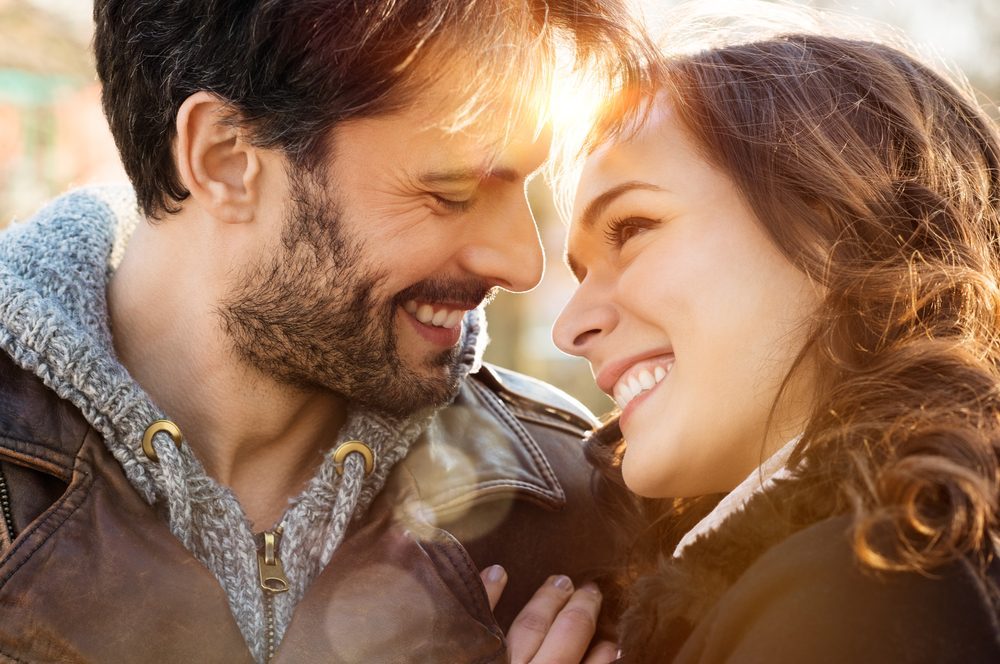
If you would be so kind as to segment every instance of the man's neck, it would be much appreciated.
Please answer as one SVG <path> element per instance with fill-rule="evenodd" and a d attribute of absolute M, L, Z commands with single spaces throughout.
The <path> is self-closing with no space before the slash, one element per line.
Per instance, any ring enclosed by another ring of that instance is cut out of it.
<path fill-rule="evenodd" d="M 241 362 L 232 351 L 215 309 L 223 292 L 218 263 L 200 259 L 199 246 L 183 252 L 168 251 L 175 234 L 164 225 L 152 226 L 143 222 L 136 231 L 110 284 L 108 298 L 112 335 L 120 361 L 160 408 L 180 427 L 188 444 L 212 477 L 233 490 L 257 530 L 269 528 L 283 513 L 289 499 L 300 493 L 321 462 L 323 453 L 332 445 L 345 417 L 344 402 L 329 392 L 307 392 L 279 383 Z"/>

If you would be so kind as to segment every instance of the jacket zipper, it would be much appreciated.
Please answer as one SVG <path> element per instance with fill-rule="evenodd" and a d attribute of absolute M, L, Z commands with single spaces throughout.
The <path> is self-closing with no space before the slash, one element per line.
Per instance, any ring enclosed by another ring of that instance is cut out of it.
<path fill-rule="evenodd" d="M 276 648 L 276 630 L 274 610 L 274 595 L 288 591 L 289 584 L 280 559 L 277 554 L 283 527 L 280 523 L 274 530 L 263 532 L 264 545 L 262 551 L 258 551 L 258 560 L 260 585 L 264 592 L 265 630 L 265 662 L 269 662 L 273 658 Z"/>
<path fill-rule="evenodd" d="M 2 471 L 2 467 L 0 467 L 0 512 L 2 512 L 3 523 L 7 534 L 11 541 L 16 537 L 15 529 L 10 502 L 10 496 L 6 479 Z"/>

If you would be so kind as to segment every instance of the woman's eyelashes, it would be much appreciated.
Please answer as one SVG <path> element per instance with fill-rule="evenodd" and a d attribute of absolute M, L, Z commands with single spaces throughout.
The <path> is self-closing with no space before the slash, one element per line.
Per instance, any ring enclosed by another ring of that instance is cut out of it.
<path fill-rule="evenodd" d="M 605 237 L 609 244 L 617 248 L 621 248 L 631 239 L 644 231 L 659 225 L 661 221 L 640 217 L 629 216 L 627 217 L 620 217 L 611 219 L 606 225 L 604 233 Z"/>

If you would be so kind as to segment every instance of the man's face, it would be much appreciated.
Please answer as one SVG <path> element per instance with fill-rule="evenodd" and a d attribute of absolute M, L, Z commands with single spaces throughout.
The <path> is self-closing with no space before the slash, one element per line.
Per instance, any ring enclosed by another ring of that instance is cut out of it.
<path fill-rule="evenodd" d="M 321 175 L 289 170 L 285 191 L 265 191 L 285 213 L 280 228 L 276 225 L 264 249 L 268 258 L 251 258 L 240 271 L 220 311 L 238 355 L 266 374 L 302 388 L 331 390 L 356 403 L 397 414 L 448 401 L 457 389 L 461 366 L 462 318 L 499 288 L 514 291 L 530 290 L 541 279 L 543 259 L 536 228 L 524 194 L 525 179 L 540 166 L 547 152 L 547 141 L 537 139 L 529 128 L 517 130 L 504 141 L 483 131 L 454 134 L 439 128 L 445 118 L 437 101 L 448 91 L 438 83 L 405 112 L 348 122 L 335 129 L 330 157 Z"/>

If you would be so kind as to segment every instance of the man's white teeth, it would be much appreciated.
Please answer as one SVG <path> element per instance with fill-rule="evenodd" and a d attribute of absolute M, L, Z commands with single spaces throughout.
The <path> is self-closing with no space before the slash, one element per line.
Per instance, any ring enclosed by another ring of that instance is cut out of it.
<path fill-rule="evenodd" d="M 453 328 L 458 325 L 464 315 L 465 311 L 460 309 L 450 309 L 444 308 L 436 310 L 429 304 L 418 304 L 413 300 L 409 300 L 404 303 L 403 308 L 406 312 L 412 315 L 420 322 L 426 325 L 447 328 Z"/>
<path fill-rule="evenodd" d="M 633 369 L 619 379 L 613 391 L 615 401 L 622 410 L 638 395 L 653 388 L 667 376 L 674 365 L 672 360 L 665 365 L 657 365 L 652 368 Z"/>

